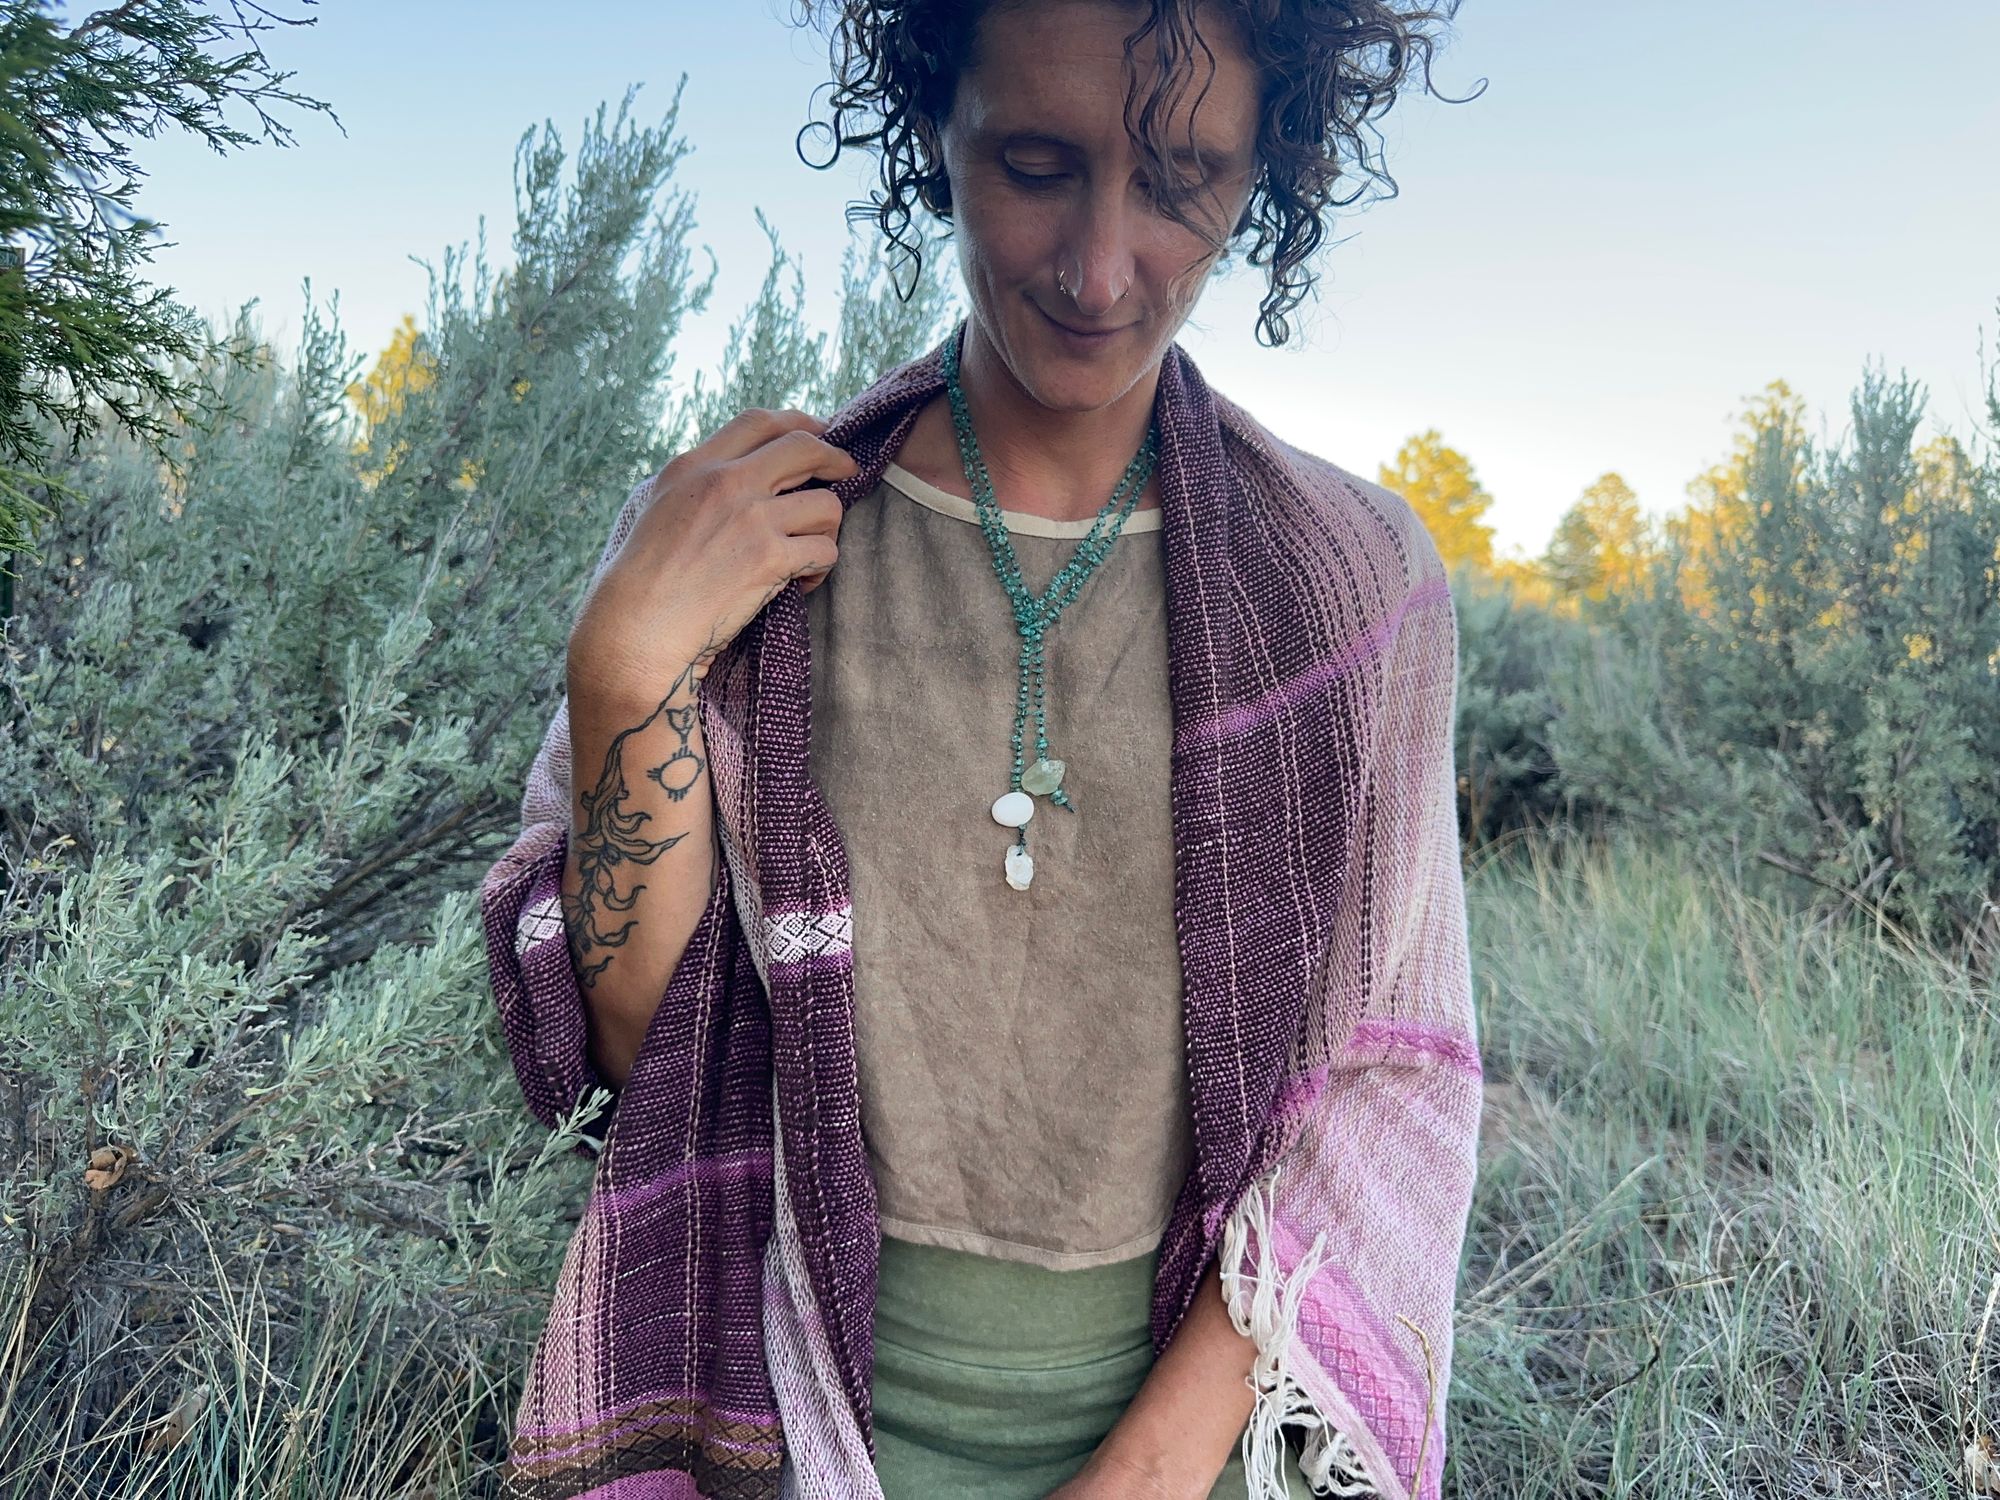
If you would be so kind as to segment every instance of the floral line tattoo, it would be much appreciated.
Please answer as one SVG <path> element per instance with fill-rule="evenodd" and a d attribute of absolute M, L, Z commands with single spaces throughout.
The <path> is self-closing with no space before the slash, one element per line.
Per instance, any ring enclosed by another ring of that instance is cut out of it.
<path fill-rule="evenodd" d="M 644 774 L 677 803 L 697 787 L 706 761 L 690 745 L 699 720 L 693 696 L 699 673 L 715 653 L 705 649 L 676 679 L 652 714 L 614 737 L 595 788 L 580 793 L 583 826 L 575 841 L 581 888 L 574 898 L 564 897 L 565 921 L 578 980 L 588 990 L 612 960 L 613 950 L 624 945 L 639 919 L 632 916 L 614 926 L 609 919 L 631 912 L 646 885 L 639 882 L 621 896 L 616 880 L 624 865 L 648 866 L 686 837 L 686 830 L 654 839 L 646 833 L 653 814 L 634 805 L 623 762 L 627 741 L 663 719 L 679 740 L 671 755 Z"/>

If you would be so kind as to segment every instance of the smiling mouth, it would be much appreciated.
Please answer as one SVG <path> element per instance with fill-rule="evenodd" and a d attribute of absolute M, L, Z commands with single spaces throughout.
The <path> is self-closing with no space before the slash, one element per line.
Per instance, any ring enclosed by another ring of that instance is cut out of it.
<path fill-rule="evenodd" d="M 1131 325 L 1119 325 L 1115 327 L 1102 329 L 1080 329 L 1057 320 L 1043 309 L 1043 315 L 1058 328 L 1081 337 L 1104 337 L 1122 330 Z"/>

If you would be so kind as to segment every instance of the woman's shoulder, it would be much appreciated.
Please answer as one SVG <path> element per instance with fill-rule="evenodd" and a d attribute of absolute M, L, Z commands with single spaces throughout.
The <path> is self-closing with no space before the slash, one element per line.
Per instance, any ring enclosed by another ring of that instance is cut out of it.
<path fill-rule="evenodd" d="M 1288 503 L 1304 508 L 1301 520 L 1331 539 L 1378 560 L 1386 554 L 1399 557 L 1411 587 L 1444 578 L 1446 570 L 1433 538 L 1412 504 L 1393 489 L 1365 478 L 1327 457 L 1278 436 L 1239 403 L 1212 392 L 1231 462 L 1275 477 L 1281 482 L 1268 488 L 1275 503 Z"/>

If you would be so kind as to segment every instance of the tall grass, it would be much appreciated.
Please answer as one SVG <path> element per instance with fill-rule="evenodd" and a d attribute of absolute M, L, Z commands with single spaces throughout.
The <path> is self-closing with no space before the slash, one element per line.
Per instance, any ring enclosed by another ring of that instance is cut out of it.
<path fill-rule="evenodd" d="M 1965 1442 L 1996 1425 L 1994 1403 L 1976 1412 L 1972 1341 L 2000 1259 L 2000 1024 L 1994 988 L 1879 933 L 1809 921 L 1749 896 L 1728 871 L 1699 867 L 1672 848 L 1615 835 L 1607 844 L 1525 837 L 1491 853 L 1469 880 L 1488 1096 L 1452 1393 L 1457 1494 L 1472 1496 L 1956 1495 Z"/>

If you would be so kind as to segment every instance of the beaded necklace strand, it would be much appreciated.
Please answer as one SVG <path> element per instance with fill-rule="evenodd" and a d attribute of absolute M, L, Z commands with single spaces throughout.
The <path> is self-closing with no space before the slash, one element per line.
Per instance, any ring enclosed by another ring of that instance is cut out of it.
<path fill-rule="evenodd" d="M 1036 793 L 1073 812 L 1077 810 L 1062 787 L 1067 762 L 1049 755 L 1046 733 L 1044 652 L 1046 633 L 1106 558 L 1152 473 L 1158 448 L 1157 425 L 1151 422 L 1138 450 L 1116 488 L 1073 555 L 1039 597 L 1030 594 L 1022 581 L 1017 558 L 978 445 L 959 378 L 959 338 L 946 340 L 943 363 L 948 395 L 965 473 L 996 575 L 1009 598 L 1021 645 L 1010 789 L 994 802 L 991 815 L 1002 826 L 1016 829 L 1016 841 L 1006 854 L 1004 869 L 1009 887 L 1027 890 L 1035 868 L 1026 843 L 1026 826 L 1034 814 Z M 1036 722 L 1036 761 L 1023 770 L 1024 725 L 1031 704 Z"/>

